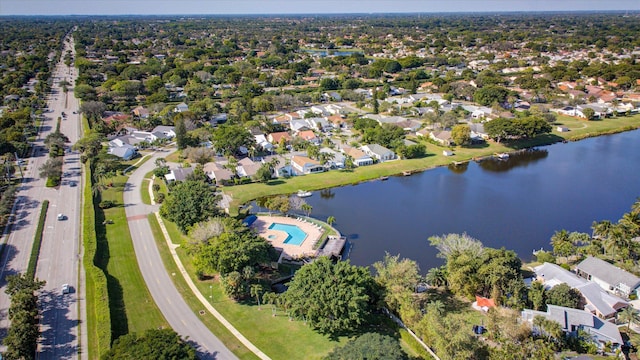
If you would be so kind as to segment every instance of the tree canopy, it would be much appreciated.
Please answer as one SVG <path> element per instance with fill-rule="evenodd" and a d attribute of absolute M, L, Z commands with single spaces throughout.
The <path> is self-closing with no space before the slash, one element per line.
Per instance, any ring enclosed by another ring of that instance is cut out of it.
<path fill-rule="evenodd" d="M 194 360 L 198 359 L 195 349 L 182 339 L 176 332 L 171 329 L 149 329 L 142 334 L 132 333 L 121 336 L 115 341 L 110 350 L 101 357 L 102 360 L 107 360 L 116 359 L 120 360 L 167 359 L 175 359 Z"/>
<path fill-rule="evenodd" d="M 187 231 L 189 227 L 197 223 L 219 214 L 219 210 L 217 204 L 219 196 L 215 194 L 215 189 L 201 181 L 187 180 L 186 181 L 177 183 L 171 190 L 168 197 L 164 201 L 160 209 L 160 214 L 164 217 L 177 224 L 183 233 Z"/>
<path fill-rule="evenodd" d="M 292 314 L 306 319 L 312 327 L 322 333 L 333 335 L 339 335 L 353 331 L 366 321 L 378 298 L 378 290 L 374 280 L 367 268 L 351 265 L 349 261 L 341 261 L 334 264 L 329 258 L 321 257 L 315 261 L 302 267 L 293 278 L 285 295 L 285 300 L 289 307 Z"/>

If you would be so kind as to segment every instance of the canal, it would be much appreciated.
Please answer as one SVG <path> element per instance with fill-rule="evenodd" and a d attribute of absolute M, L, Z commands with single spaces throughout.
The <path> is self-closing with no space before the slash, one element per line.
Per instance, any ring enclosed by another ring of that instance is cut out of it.
<path fill-rule="evenodd" d="M 386 252 L 416 260 L 424 274 L 432 267 L 441 265 L 444 261 L 436 257 L 437 250 L 429 245 L 429 236 L 465 232 L 489 247 L 503 247 L 516 251 L 523 260 L 531 259 L 533 249 L 550 249 L 549 241 L 554 232 L 562 229 L 590 233 L 593 220 L 606 220 L 617 221 L 640 195 L 640 130 L 618 134 L 553 145 L 512 156 L 507 160 L 472 162 L 465 165 L 437 168 L 409 176 L 390 177 L 387 181 L 375 181 L 317 192 L 305 200 L 313 207 L 312 216 L 324 220 L 329 216 L 335 216 L 334 226 L 347 236 L 353 246 L 350 253 L 351 262 L 358 265 L 369 265 L 381 259 Z"/>

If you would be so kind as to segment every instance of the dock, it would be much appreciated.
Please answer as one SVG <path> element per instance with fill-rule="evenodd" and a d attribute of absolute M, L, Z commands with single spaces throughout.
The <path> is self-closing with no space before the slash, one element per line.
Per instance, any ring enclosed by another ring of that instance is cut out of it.
<path fill-rule="evenodd" d="M 345 245 L 347 240 L 345 236 L 338 237 L 330 236 L 327 240 L 324 246 L 318 252 L 318 256 L 322 256 L 335 257 L 340 258 Z"/>

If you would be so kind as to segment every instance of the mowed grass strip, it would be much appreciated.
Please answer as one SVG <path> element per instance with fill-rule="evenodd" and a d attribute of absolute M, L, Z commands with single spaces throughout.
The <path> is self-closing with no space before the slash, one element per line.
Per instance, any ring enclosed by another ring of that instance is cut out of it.
<path fill-rule="evenodd" d="M 109 200 L 116 202 L 116 207 L 102 210 L 97 208 L 96 232 L 99 236 L 104 233 L 107 248 L 101 247 L 108 254 L 102 254 L 108 281 L 110 306 L 112 315 L 112 326 L 114 338 L 132 332 L 141 332 L 147 329 L 169 326 L 153 300 L 140 271 L 132 241 L 123 204 L 123 191 L 127 176 L 119 176 L 109 180 L 115 185 L 102 192 L 102 201 Z M 103 224 L 103 220 L 111 220 L 113 224 Z"/>
<path fill-rule="evenodd" d="M 229 299 L 223 292 L 218 281 L 193 281 L 203 295 L 208 298 L 213 295 L 213 306 L 239 331 L 256 346 L 274 360 L 283 359 L 321 359 L 335 347 L 343 344 L 349 339 L 341 338 L 337 341 L 332 341 L 328 337 L 315 332 L 301 320 L 289 321 L 287 315 L 281 310 L 277 312 L 277 317 L 272 317 L 271 305 L 262 305 L 259 311 L 254 298 L 249 298 L 244 302 L 235 302 Z M 165 266 L 171 274 L 176 274 L 173 278 L 184 298 L 195 312 L 204 308 L 185 284 L 181 287 L 177 284 L 183 281 L 169 254 L 166 243 L 157 229 L 156 238 L 165 262 Z M 211 314 L 201 317 L 210 329 L 237 355 L 244 359 L 244 355 L 237 354 L 235 348 L 239 347 L 235 344 L 240 344 L 235 337 L 228 339 L 219 335 L 219 329 L 209 326 L 209 322 L 204 320 Z M 195 271 L 189 256 L 183 248 L 179 247 L 175 250 L 193 280 Z M 178 243 L 184 237 L 173 223 L 164 220 L 165 225 L 173 243 Z M 252 354 L 248 353 L 250 360 L 256 357 Z M 157 226 L 157 222 L 151 221 L 152 227 Z"/>
<path fill-rule="evenodd" d="M 250 360 L 259 359 L 251 351 L 238 341 L 236 337 L 223 326 L 214 316 L 207 312 L 203 316 L 199 312 L 205 309 L 200 302 L 194 295 L 190 288 L 182 276 L 169 250 L 157 220 L 155 214 L 149 214 L 148 217 L 150 225 L 164 265 L 171 277 L 175 286 L 188 305 L 192 310 L 212 332 L 218 338 L 239 358 L 245 360 Z"/>

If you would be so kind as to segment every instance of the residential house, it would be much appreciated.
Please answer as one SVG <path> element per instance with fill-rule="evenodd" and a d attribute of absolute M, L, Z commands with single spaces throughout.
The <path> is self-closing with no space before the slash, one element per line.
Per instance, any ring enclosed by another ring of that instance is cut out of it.
<path fill-rule="evenodd" d="M 576 115 L 581 117 L 586 118 L 583 112 L 586 108 L 591 108 L 594 112 L 594 118 L 599 119 L 603 119 L 609 115 L 612 114 L 612 110 L 608 108 L 608 106 L 602 104 L 592 103 L 590 104 L 576 105 Z"/>
<path fill-rule="evenodd" d="M 322 97 L 324 101 L 342 101 L 342 98 L 340 94 L 336 92 L 327 92 L 322 94 Z"/>
<path fill-rule="evenodd" d="M 319 145 L 321 141 L 312 130 L 304 130 L 306 131 L 301 131 L 296 134 L 296 137 L 300 138 L 311 143 L 315 145 Z"/>
<path fill-rule="evenodd" d="M 258 135 L 254 135 L 255 143 L 256 141 L 257 146 L 261 147 L 263 150 L 271 152 L 274 148 L 274 145 L 269 142 L 264 134 L 256 134 Z"/>
<path fill-rule="evenodd" d="M 376 114 L 367 114 L 366 117 L 377 121 L 380 125 L 387 124 L 393 124 L 406 121 L 407 120 L 405 117 L 399 116 L 387 116 Z"/>
<path fill-rule="evenodd" d="M 372 165 L 374 162 L 373 158 L 372 158 L 361 150 L 359 149 L 347 146 L 342 147 L 342 151 L 345 155 L 352 156 L 353 162 L 356 166 L 361 166 Z"/>
<path fill-rule="evenodd" d="M 189 109 L 188 105 L 186 103 L 182 102 L 181 103 L 175 106 L 174 111 L 175 112 L 179 113 L 188 111 Z"/>
<path fill-rule="evenodd" d="M 257 172 L 261 168 L 261 164 L 253 161 L 247 157 L 242 159 L 241 159 L 236 167 L 236 171 L 239 177 L 245 177 L 252 178 Z"/>
<path fill-rule="evenodd" d="M 451 131 L 445 130 L 439 130 L 435 131 L 431 131 L 429 134 L 429 138 L 441 144 L 446 146 L 450 146 L 453 145 L 453 140 L 451 136 Z"/>
<path fill-rule="evenodd" d="M 217 163 L 213 162 L 209 162 L 203 166 L 203 170 L 209 179 L 215 182 L 216 185 L 226 185 L 231 183 L 234 176 L 234 173 L 229 170 L 223 166 Z"/>
<path fill-rule="evenodd" d="M 161 126 L 156 126 L 151 132 L 156 138 L 161 139 L 170 139 L 175 137 L 176 135 L 175 130 L 175 126 L 169 126 L 159 125 Z"/>
<path fill-rule="evenodd" d="M 489 139 L 489 134 L 485 131 L 484 126 L 482 123 L 470 123 L 469 126 L 471 132 L 470 134 L 472 142 L 476 143 L 479 142 L 485 141 Z"/>
<path fill-rule="evenodd" d="M 325 165 L 332 169 L 337 168 L 344 168 L 345 155 L 342 153 L 335 151 L 334 150 L 327 147 L 323 147 L 325 148 L 321 148 L 319 152 L 322 153 L 330 154 L 331 158 Z"/>
<path fill-rule="evenodd" d="M 294 155 L 291 159 L 291 163 L 293 167 L 297 171 L 302 174 L 309 174 L 313 173 L 324 172 L 325 168 L 317 161 L 309 158 L 305 156 Z"/>
<path fill-rule="evenodd" d="M 399 122 L 394 124 L 395 125 L 401 128 L 405 131 L 412 133 L 416 131 L 422 126 L 422 122 L 416 120 L 408 119 L 409 120 Z"/>
<path fill-rule="evenodd" d="M 287 144 L 292 140 L 291 135 L 287 132 L 277 132 L 269 134 L 268 133 L 267 139 L 271 144 L 278 145 L 283 141 Z"/>
<path fill-rule="evenodd" d="M 124 160 L 129 160 L 133 158 L 138 154 L 137 149 L 136 147 L 128 144 L 122 144 L 121 146 L 109 147 L 108 152 L 110 154 L 118 157 Z"/>
<path fill-rule="evenodd" d="M 296 132 L 313 129 L 313 125 L 307 120 L 309 119 L 294 119 L 296 120 L 291 120 L 289 123 L 289 127 L 294 133 Z"/>
<path fill-rule="evenodd" d="M 637 294 L 637 291 L 640 286 L 640 278 L 603 260 L 589 256 L 576 266 L 576 271 L 577 275 L 582 277 L 597 284 L 606 291 L 621 295 L 621 296 L 628 297 L 633 294 Z"/>
<path fill-rule="evenodd" d="M 150 115 L 150 111 L 142 106 L 138 106 L 132 110 L 132 113 L 136 116 L 142 119 L 147 119 Z"/>
<path fill-rule="evenodd" d="M 563 332 L 567 333 L 571 336 L 577 336 L 577 331 L 582 330 L 591 335 L 600 349 L 604 349 L 607 344 L 612 344 L 612 348 L 615 349 L 622 345 L 623 341 L 617 326 L 613 323 L 600 319 L 587 311 L 559 306 L 553 305 L 547 305 L 547 311 L 545 312 L 526 309 L 521 312 L 522 319 L 533 326 L 533 321 L 536 316 L 542 316 L 547 319 L 555 321 L 561 325 Z M 534 326 L 534 332 L 539 334 L 543 333 L 544 329 L 536 329 Z"/>
<path fill-rule="evenodd" d="M 190 167 L 186 168 L 176 168 L 171 170 L 168 174 L 164 175 L 165 179 L 167 182 L 176 181 L 182 181 L 186 180 L 187 177 L 193 173 L 194 169 L 193 167 Z"/>
<path fill-rule="evenodd" d="M 362 150 L 368 155 L 382 162 L 392 160 L 396 158 L 396 156 L 394 152 L 380 145 L 376 144 L 369 144 L 361 147 L 361 151 Z"/>
<path fill-rule="evenodd" d="M 327 120 L 326 118 L 322 117 L 316 117 L 307 119 L 312 125 L 313 127 L 314 128 L 320 131 L 325 132 L 330 131 L 333 127 L 332 123 Z"/>
<path fill-rule="evenodd" d="M 339 129 L 347 128 L 348 124 L 346 119 L 343 116 L 339 115 L 332 115 L 325 118 L 325 119 L 331 123 L 333 128 L 341 128 Z"/>
<path fill-rule="evenodd" d="M 592 283 L 585 279 L 555 264 L 545 263 L 534 268 L 535 273 L 538 281 L 541 281 L 546 289 L 550 289 L 559 284 L 564 283 L 580 292 L 586 303 L 584 309 L 589 311 L 601 318 L 606 319 L 615 318 L 618 312 L 629 305 L 627 302 L 617 296 L 611 294 L 600 288 L 596 283 Z"/>

